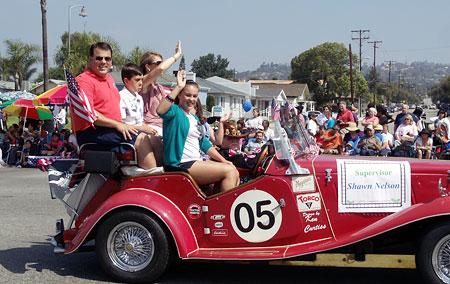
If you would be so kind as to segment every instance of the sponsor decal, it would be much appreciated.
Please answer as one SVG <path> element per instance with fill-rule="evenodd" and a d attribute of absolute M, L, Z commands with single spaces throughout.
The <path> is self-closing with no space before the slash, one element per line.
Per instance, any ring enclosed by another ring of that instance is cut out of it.
<path fill-rule="evenodd" d="M 321 201 L 320 194 L 318 193 L 313 193 L 309 194 L 297 195 L 297 203 L 299 211 L 300 212 L 314 211 L 321 210 Z"/>
<path fill-rule="evenodd" d="M 217 228 L 222 228 L 223 226 L 223 222 L 217 222 L 213 225 Z"/>
<path fill-rule="evenodd" d="M 318 217 L 320 216 L 320 212 L 318 211 L 310 213 L 305 213 L 304 211 L 303 216 L 305 220 L 305 222 L 313 223 L 318 221 Z"/>
<path fill-rule="evenodd" d="M 211 220 L 221 220 L 225 219 L 225 215 L 224 215 L 218 214 L 220 215 L 213 215 L 211 216 Z"/>
<path fill-rule="evenodd" d="M 222 237 L 228 236 L 228 230 L 226 229 L 213 229 L 212 232 L 212 236 L 224 236 Z"/>
<path fill-rule="evenodd" d="M 387 161 L 347 160 L 337 159 L 338 178 L 337 182 L 338 188 L 338 212 L 350 212 L 354 213 L 359 212 L 363 213 L 372 212 L 397 212 L 411 205 L 411 171 L 409 162 L 405 161 Z"/>
<path fill-rule="evenodd" d="M 306 192 L 314 192 L 315 190 L 314 181 L 314 177 L 313 175 L 309 175 L 307 176 L 301 176 L 293 177 L 292 180 L 292 186 L 293 192 L 301 193 Z"/>
<path fill-rule="evenodd" d="M 309 224 L 304 227 L 304 233 L 308 233 L 313 231 L 317 231 L 326 229 L 328 227 L 324 224 L 312 225 L 310 225 Z"/>
<path fill-rule="evenodd" d="M 197 219 L 201 216 L 202 212 L 201 206 L 197 204 L 191 204 L 188 208 L 187 212 L 188 212 L 189 217 L 193 219 Z"/>

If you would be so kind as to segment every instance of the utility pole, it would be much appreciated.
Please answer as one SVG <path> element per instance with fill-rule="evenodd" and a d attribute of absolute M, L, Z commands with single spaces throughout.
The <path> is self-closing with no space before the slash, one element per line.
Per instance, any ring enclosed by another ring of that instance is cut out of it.
<path fill-rule="evenodd" d="M 351 44 L 349 44 L 349 50 L 350 68 L 350 77 L 351 95 L 351 103 L 353 107 L 354 101 L 354 90 L 353 79 L 352 62 L 352 55 Z"/>
<path fill-rule="evenodd" d="M 388 60 L 390 61 L 386 61 L 384 62 L 388 63 L 389 73 L 388 79 L 389 77 L 389 83 L 391 83 L 391 77 L 392 63 L 396 63 L 396 61 Z"/>
<path fill-rule="evenodd" d="M 48 90 L 49 77 L 48 72 L 48 55 L 47 34 L 47 21 L 46 17 L 47 7 L 47 1 L 45 0 L 41 0 L 40 3 L 41 7 L 42 19 L 42 34 L 43 56 L 43 73 L 44 77 L 43 82 L 43 90 L 44 92 Z"/>
<path fill-rule="evenodd" d="M 373 103 L 376 104 L 376 79 L 377 81 L 376 74 L 376 51 L 377 45 L 378 43 L 382 43 L 382 41 L 374 41 L 372 42 L 367 42 L 369 43 L 373 43 L 374 51 L 374 55 L 373 72 L 374 87 L 373 92 Z"/>
<path fill-rule="evenodd" d="M 370 33 L 370 30 L 352 30 L 352 40 L 359 40 L 359 70 L 361 73 L 362 67 L 362 41 L 370 38 L 369 35 L 365 35 L 365 33 Z M 353 37 L 354 32 L 357 36 Z"/>

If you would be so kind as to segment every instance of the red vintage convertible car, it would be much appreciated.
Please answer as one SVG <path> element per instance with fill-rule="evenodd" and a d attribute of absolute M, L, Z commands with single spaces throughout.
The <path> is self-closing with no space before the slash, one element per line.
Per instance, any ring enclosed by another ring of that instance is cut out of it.
<path fill-rule="evenodd" d="M 263 151 L 254 170 L 241 170 L 242 183 L 229 192 L 209 195 L 185 172 L 158 173 L 134 176 L 125 176 L 116 171 L 116 156 L 108 152 L 87 151 L 82 181 L 77 184 L 73 182 L 76 175 L 64 170 L 65 176 L 57 180 L 50 178 L 57 175 L 55 169 L 49 171 L 52 196 L 64 201 L 70 219 L 65 227 L 62 219 L 57 220 L 57 233 L 52 240 L 55 253 L 69 254 L 94 247 L 103 268 L 116 279 L 126 282 L 147 282 L 155 280 L 164 273 L 174 258 L 212 260 L 263 260 L 278 264 L 383 267 L 418 267 L 427 283 L 450 283 L 450 199 L 447 195 L 450 179 L 450 161 L 318 155 L 315 145 L 309 141 L 303 127 L 291 118 L 274 123 L 276 136 L 271 147 Z M 130 163 L 126 157 L 120 157 L 122 163 Z"/>

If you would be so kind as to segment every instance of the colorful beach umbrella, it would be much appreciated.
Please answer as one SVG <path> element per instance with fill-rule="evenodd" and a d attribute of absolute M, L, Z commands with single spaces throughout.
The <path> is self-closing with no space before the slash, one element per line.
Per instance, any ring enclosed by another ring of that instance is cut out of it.
<path fill-rule="evenodd" d="M 58 104 L 59 105 L 64 104 L 66 103 L 67 91 L 67 85 L 60 85 L 41 94 L 33 99 L 33 104 L 36 105 L 54 105 Z"/>
<path fill-rule="evenodd" d="M 11 100 L 4 102 L 1 104 L 0 105 L 0 109 L 4 109 L 3 108 L 10 105 L 18 99 L 14 99 L 12 100 Z"/>
<path fill-rule="evenodd" d="M 3 101 L 7 101 L 17 99 L 32 99 L 36 96 L 35 95 L 26 91 L 14 91 L 10 92 L 0 93 L 0 100 Z"/>
<path fill-rule="evenodd" d="M 34 106 L 32 100 L 19 99 L 15 101 L 11 104 L 3 108 L 3 112 L 13 116 L 25 117 L 25 121 L 28 118 L 39 120 L 53 119 L 52 113 L 50 109 L 44 106 Z"/>

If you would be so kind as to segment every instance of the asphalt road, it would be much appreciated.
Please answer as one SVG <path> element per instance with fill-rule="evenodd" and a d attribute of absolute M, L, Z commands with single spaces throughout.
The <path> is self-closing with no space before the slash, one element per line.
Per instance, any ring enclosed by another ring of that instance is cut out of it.
<path fill-rule="evenodd" d="M 55 255 L 49 241 L 55 230 L 55 219 L 62 217 L 66 218 L 65 210 L 60 202 L 50 198 L 46 174 L 36 169 L 0 168 L 0 246 L 0 283 L 117 283 L 102 270 L 97 262 L 95 253 L 91 252 L 66 255 Z M 273 266 L 257 264 L 204 263 L 183 261 L 175 263 L 168 272 L 157 283 L 317 283 L 384 283 L 422 283 L 418 272 L 414 270 L 386 269 L 358 269 Z"/>

